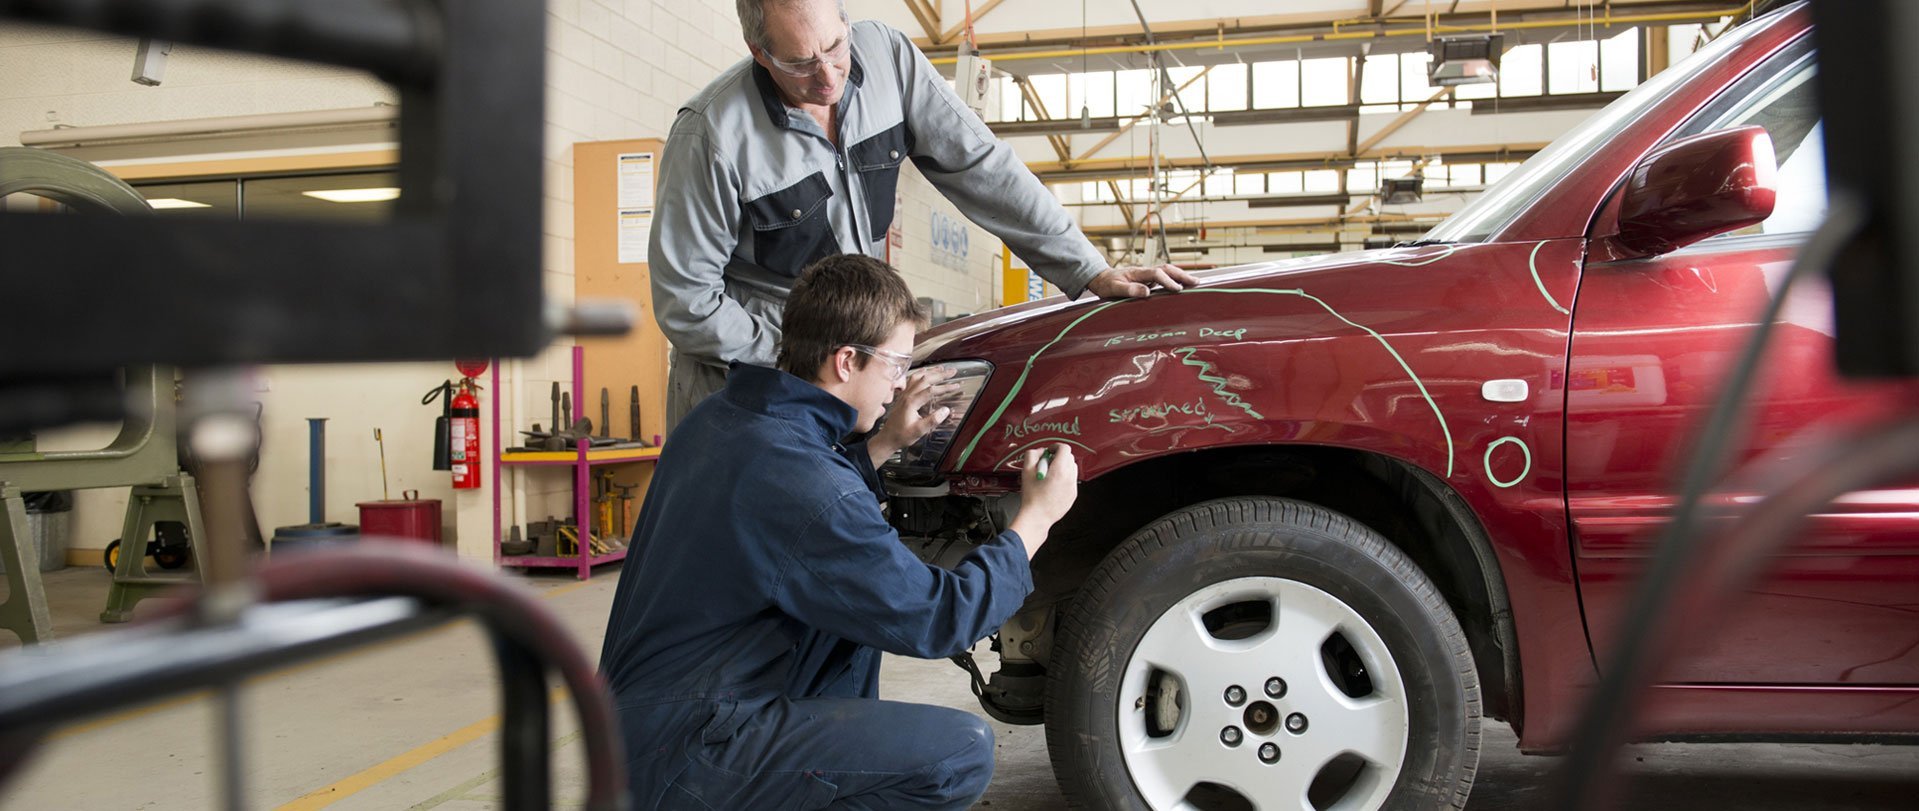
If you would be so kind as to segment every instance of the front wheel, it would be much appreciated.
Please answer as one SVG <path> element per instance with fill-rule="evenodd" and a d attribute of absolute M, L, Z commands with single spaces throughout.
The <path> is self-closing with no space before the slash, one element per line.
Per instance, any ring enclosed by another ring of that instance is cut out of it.
<path fill-rule="evenodd" d="M 1481 705 L 1476 671 L 1463 631 L 1436 588 L 1408 557 L 1372 529 L 1316 505 L 1276 498 L 1232 498 L 1199 504 L 1170 514 L 1136 533 L 1106 558 L 1083 585 L 1062 620 L 1051 659 L 1046 714 L 1048 749 L 1064 794 L 1076 805 L 1115 809 L 1351 809 L 1464 807 L 1478 763 Z"/>

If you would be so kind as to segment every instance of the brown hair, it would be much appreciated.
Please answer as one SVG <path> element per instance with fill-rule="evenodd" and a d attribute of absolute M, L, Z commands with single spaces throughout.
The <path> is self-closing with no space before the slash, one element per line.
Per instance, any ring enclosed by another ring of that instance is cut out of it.
<path fill-rule="evenodd" d="M 785 309 L 777 368 L 804 379 L 813 380 L 819 369 L 839 348 L 851 344 L 880 346 L 901 323 L 925 324 L 927 317 L 926 309 L 914 298 L 900 274 L 886 263 L 862 254 L 842 254 L 821 259 L 805 269 L 791 291 Z M 862 353 L 858 360 L 862 369 L 868 359 Z"/>

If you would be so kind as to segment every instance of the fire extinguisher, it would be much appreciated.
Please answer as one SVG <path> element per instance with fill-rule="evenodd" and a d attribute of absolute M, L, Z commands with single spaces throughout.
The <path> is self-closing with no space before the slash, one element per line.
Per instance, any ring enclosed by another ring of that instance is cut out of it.
<path fill-rule="evenodd" d="M 474 392 L 477 387 L 471 377 L 462 379 L 458 391 L 451 400 L 450 418 L 451 416 L 449 450 L 454 489 L 478 489 L 481 484 L 480 472 L 481 468 L 479 416 L 479 405 Z"/>

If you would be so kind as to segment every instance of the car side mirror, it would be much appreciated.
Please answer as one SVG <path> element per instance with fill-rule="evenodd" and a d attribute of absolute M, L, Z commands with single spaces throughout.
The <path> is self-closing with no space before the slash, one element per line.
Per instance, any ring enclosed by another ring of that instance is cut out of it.
<path fill-rule="evenodd" d="M 1618 241 L 1628 248 L 1649 255 L 1664 254 L 1709 237 L 1762 222 L 1772 214 L 1776 199 L 1776 157 L 1768 134 L 1761 126 L 1747 126 L 1695 135 L 1661 147 L 1641 160 L 1629 174 L 1620 207 Z"/>

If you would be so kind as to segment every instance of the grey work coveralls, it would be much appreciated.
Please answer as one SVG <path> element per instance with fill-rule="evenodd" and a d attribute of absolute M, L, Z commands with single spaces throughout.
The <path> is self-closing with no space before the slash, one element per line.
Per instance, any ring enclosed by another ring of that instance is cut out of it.
<path fill-rule="evenodd" d="M 865 20 L 852 25 L 851 67 L 839 108 L 840 150 L 811 116 L 784 105 L 770 75 L 749 58 L 727 70 L 679 110 L 661 161 L 657 210 L 648 253 L 655 318 L 673 347 L 668 387 L 667 424 L 670 431 L 694 404 L 720 387 L 729 361 L 771 366 L 775 362 L 785 299 L 802 269 L 817 259 L 840 253 L 863 253 L 883 259 L 901 162 L 907 158 L 970 219 L 999 238 L 1043 277 L 1074 298 L 1107 264 L 1052 194 L 958 97 L 905 35 L 880 23 Z"/>

